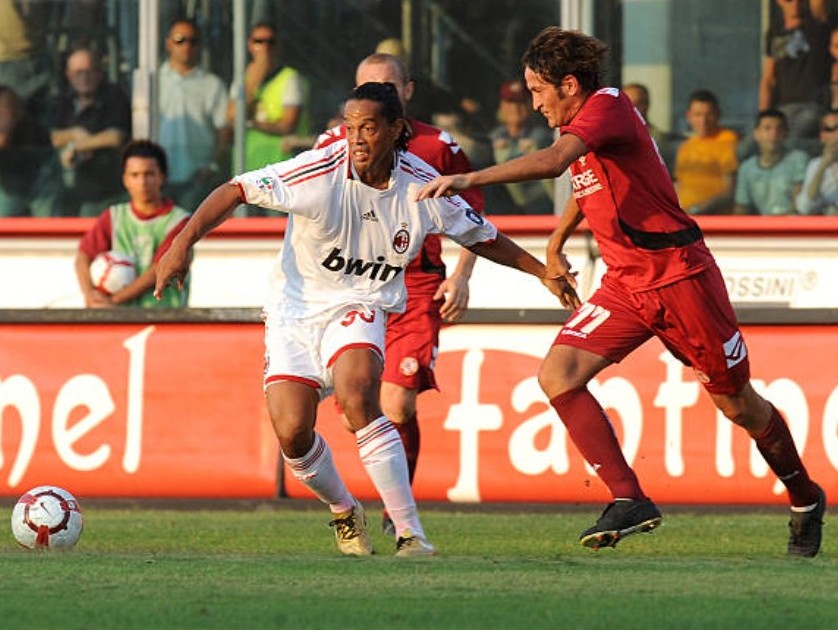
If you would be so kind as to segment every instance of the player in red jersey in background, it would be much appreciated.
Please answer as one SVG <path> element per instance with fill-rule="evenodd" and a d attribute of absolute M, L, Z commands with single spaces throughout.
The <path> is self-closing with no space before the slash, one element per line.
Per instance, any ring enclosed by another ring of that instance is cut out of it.
<path fill-rule="evenodd" d="M 614 498 L 594 526 L 581 533 L 580 542 L 593 549 L 615 545 L 624 536 L 658 527 L 662 514 L 644 492 L 624 456 L 610 421 L 586 384 L 608 365 L 618 362 L 654 335 L 682 362 L 691 367 L 723 415 L 746 430 L 772 470 L 785 485 L 791 502 L 789 555 L 813 557 L 819 552 L 826 498 L 822 489 L 809 478 L 785 421 L 774 406 L 758 394 L 751 384 L 747 351 L 720 272 L 697 223 L 680 208 L 672 183 L 641 116 L 624 93 L 601 85 L 600 73 L 607 46 L 591 36 L 550 26 L 536 36 L 523 56 L 524 78 L 533 98 L 533 105 L 561 135 L 552 146 L 474 173 L 440 177 L 424 187 L 418 198 L 438 197 L 477 186 L 555 177 L 570 168 L 573 194 L 547 246 L 548 277 L 563 281 L 567 291 L 563 303 L 576 309 L 559 333 L 541 367 L 538 380 L 578 449 L 608 488 Z M 562 248 L 584 215 L 608 267 L 599 289 L 582 305 L 574 294 L 575 280 Z"/>
<path fill-rule="evenodd" d="M 448 277 L 441 256 L 441 239 L 437 234 L 427 236 L 420 253 L 405 270 L 405 285 L 409 294 L 405 313 L 389 315 L 386 332 L 386 355 L 381 387 L 381 404 L 385 414 L 394 422 L 402 438 L 407 456 L 411 484 L 414 478 L 420 449 L 420 431 L 417 416 L 417 397 L 421 392 L 437 387 L 434 368 L 442 319 L 454 322 L 468 309 L 469 283 L 476 255 L 463 248 L 456 267 Z M 448 133 L 418 120 L 407 118 L 410 127 L 407 148 L 442 174 L 464 173 L 472 170 L 471 164 L 462 150 Z M 356 69 L 356 86 L 368 83 L 393 83 L 406 110 L 415 87 L 405 64 L 398 56 L 377 52 L 362 60 Z M 321 135 L 314 147 L 321 148 L 344 137 L 345 129 L 341 125 Z M 470 189 L 462 195 L 472 208 L 480 212 L 484 210 L 483 193 L 478 189 Z M 385 533 L 394 534 L 392 522 L 385 511 L 382 518 L 382 527 Z"/>

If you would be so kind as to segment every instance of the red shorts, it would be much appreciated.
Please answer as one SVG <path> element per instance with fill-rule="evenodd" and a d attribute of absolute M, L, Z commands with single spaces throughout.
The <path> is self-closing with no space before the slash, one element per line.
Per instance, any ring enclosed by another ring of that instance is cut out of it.
<path fill-rule="evenodd" d="M 602 286 L 572 314 L 554 341 L 554 345 L 570 345 L 604 357 L 616 363 L 653 336 L 658 337 L 672 354 L 687 366 L 692 366 L 698 379 L 711 394 L 736 394 L 750 380 L 750 372 L 747 351 L 720 272 L 713 266 L 696 275 L 663 287 L 640 292 L 628 292 L 623 286 L 604 277 Z"/>
<path fill-rule="evenodd" d="M 432 295 L 422 295 L 414 296 L 409 293 L 405 313 L 390 313 L 387 321 L 385 341 L 385 362 L 382 380 L 409 389 L 413 389 L 420 393 L 429 389 L 437 389 L 433 370 L 438 351 L 439 336 L 442 320 L 440 313 L 443 300 L 432 300 Z"/>

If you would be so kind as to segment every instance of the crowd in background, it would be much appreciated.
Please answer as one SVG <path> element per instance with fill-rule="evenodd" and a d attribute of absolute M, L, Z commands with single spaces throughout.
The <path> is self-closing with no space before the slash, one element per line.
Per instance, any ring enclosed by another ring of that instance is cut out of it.
<path fill-rule="evenodd" d="M 774 19 L 765 35 L 758 104 L 753 129 L 729 129 L 721 126 L 722 108 L 711 86 L 698 86 L 685 105 L 686 134 L 648 127 L 675 182 L 682 206 L 691 214 L 838 214 L 838 29 L 832 30 L 826 0 L 774 0 Z M 60 55 L 49 47 L 44 30 L 56 3 L 0 1 L 0 217 L 96 216 L 112 204 L 128 200 L 120 168 L 120 152 L 132 138 L 130 83 L 112 79 L 114 60 L 108 46 L 85 30 L 68 30 L 60 42 Z M 204 24 L 175 14 L 178 3 L 169 3 L 168 22 L 161 27 L 163 58 L 157 74 L 158 140 L 168 155 L 169 170 L 164 193 L 190 212 L 211 189 L 232 175 L 236 98 L 229 81 L 208 70 Z M 251 14 L 244 81 L 245 126 L 245 170 L 284 159 L 311 146 L 315 136 L 336 121 L 320 115 L 325 109 L 338 117 L 339 100 L 326 104 L 313 102 L 312 78 L 287 63 L 277 26 L 255 11 Z M 491 87 L 497 99 L 489 101 L 423 84 L 411 114 L 446 130 L 468 155 L 475 169 L 501 162 L 548 145 L 554 137 L 541 116 L 533 112 L 525 86 L 512 75 Z M 552 183 L 530 182 L 486 190 L 488 214 L 549 214 L 557 212 Z M 647 118 L 655 86 L 632 83 L 621 86 Z M 62 19 L 83 23 L 85 8 L 92 10 L 103 3 L 88 0 L 66 4 Z M 398 38 L 382 39 L 378 51 L 408 57 Z M 259 208 L 248 208 L 247 215 L 263 215 Z"/>

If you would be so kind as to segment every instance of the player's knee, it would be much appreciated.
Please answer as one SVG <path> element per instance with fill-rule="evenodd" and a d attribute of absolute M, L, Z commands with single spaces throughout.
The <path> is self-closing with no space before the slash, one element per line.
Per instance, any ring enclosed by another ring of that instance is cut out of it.
<path fill-rule="evenodd" d="M 338 403 L 344 414 L 351 429 L 356 430 L 364 426 L 371 420 L 381 415 L 381 410 L 375 389 L 365 388 L 343 392 L 338 398 Z"/>
<path fill-rule="evenodd" d="M 541 366 L 537 375 L 539 385 L 547 397 L 551 399 L 575 387 L 573 375 L 561 366 L 545 361 Z"/>
<path fill-rule="evenodd" d="M 305 456 L 312 448 L 314 441 L 314 432 L 310 429 L 304 429 L 300 427 L 277 428 L 277 435 L 283 455 L 289 458 L 299 458 Z"/>

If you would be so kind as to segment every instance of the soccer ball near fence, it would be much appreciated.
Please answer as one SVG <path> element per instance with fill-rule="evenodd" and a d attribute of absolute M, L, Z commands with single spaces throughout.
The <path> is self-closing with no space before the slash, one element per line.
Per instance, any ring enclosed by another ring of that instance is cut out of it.
<path fill-rule="evenodd" d="M 97 255 L 91 263 L 90 268 L 91 281 L 96 289 L 110 295 L 123 288 L 135 280 L 136 276 L 136 266 L 132 257 L 117 251 L 107 251 Z"/>
<path fill-rule="evenodd" d="M 22 495 L 14 507 L 11 519 L 11 524 L 13 535 L 21 546 L 32 549 L 64 549 L 72 547 L 79 541 L 83 527 L 83 516 L 78 502 L 69 492 L 59 487 L 46 485 L 34 488 Z"/>

